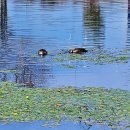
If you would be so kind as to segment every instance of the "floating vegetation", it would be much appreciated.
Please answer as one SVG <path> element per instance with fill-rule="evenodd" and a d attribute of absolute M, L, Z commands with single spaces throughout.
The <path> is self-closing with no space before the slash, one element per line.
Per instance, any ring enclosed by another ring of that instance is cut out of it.
<path fill-rule="evenodd" d="M 130 58 L 130 54 L 126 49 L 122 50 L 113 49 L 105 50 L 101 50 L 93 48 L 92 49 L 88 49 L 88 52 L 84 54 L 73 54 L 69 53 L 65 50 L 61 50 L 61 52 L 57 52 L 53 54 L 53 53 L 48 54 L 48 56 L 42 58 L 37 55 L 32 55 L 31 57 L 33 62 L 34 59 L 36 63 L 40 63 L 45 62 L 43 63 L 47 62 L 50 63 L 54 65 L 57 64 L 65 68 L 71 69 L 75 69 L 79 67 L 84 67 L 88 65 L 89 64 L 101 65 L 117 63 L 120 64 L 124 63 L 128 63 Z"/>
<path fill-rule="evenodd" d="M 18 71 L 16 70 L 10 69 L 12 70 L 0 70 L 0 73 L 16 73 Z"/>
<path fill-rule="evenodd" d="M 6 82 L 2 82 L 0 86 L 0 120 L 9 122 L 14 121 L 20 122 L 39 120 L 44 120 L 44 121 L 59 123 L 64 120 L 67 121 L 67 120 L 71 120 L 75 122 L 79 122 L 80 121 L 86 124 L 92 125 L 96 123 L 103 124 L 104 124 L 112 128 L 115 128 L 124 129 L 129 127 L 130 117 L 130 92 L 118 89 L 92 88 L 94 87 L 85 87 L 81 89 L 73 87 L 55 88 L 28 88 L 18 87 L 17 88 L 18 84 Z"/>
<path fill-rule="evenodd" d="M 96 64 L 102 64 L 117 63 L 127 63 L 130 58 L 130 56 L 121 55 L 117 56 L 106 54 L 101 54 L 91 55 L 87 54 L 89 55 L 85 54 L 84 55 L 78 54 L 60 54 L 60 55 L 53 57 L 53 58 L 52 60 L 56 62 L 60 62 L 73 61 L 83 61 L 92 62 Z"/>
<path fill-rule="evenodd" d="M 117 63 L 119 64 L 120 62 L 120 64 L 124 63 L 128 63 L 130 58 L 130 54 L 129 56 L 128 52 L 121 51 L 117 50 L 113 52 L 113 49 L 112 51 L 98 50 L 93 50 L 89 49 L 87 53 L 83 54 L 70 54 L 68 53 L 60 54 L 53 56 L 52 57 L 52 61 L 59 63 L 61 66 L 65 67 L 69 66 L 67 67 L 71 69 L 74 68 L 72 69 L 79 67 L 83 67 L 87 65 L 88 64 L 96 64 L 101 65 Z M 69 67 L 70 66 L 72 67 Z"/>
<path fill-rule="evenodd" d="M 34 58 L 38 58 L 40 56 L 36 55 L 33 55 L 30 57 Z"/>
<path fill-rule="evenodd" d="M 77 66 L 66 64 L 62 64 L 63 67 L 71 69 L 75 69 L 76 67 Z"/>

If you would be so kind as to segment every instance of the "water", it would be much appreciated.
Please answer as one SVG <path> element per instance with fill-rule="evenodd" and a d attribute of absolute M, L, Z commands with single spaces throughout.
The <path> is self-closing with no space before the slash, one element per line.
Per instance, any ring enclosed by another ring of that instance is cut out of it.
<path fill-rule="evenodd" d="M 90 127 L 91 126 L 87 126 L 85 125 L 80 123 L 76 123 L 70 122 L 69 123 L 63 122 L 62 125 L 57 126 L 53 127 L 45 127 L 41 126 L 43 125 L 43 122 L 39 121 L 35 122 L 29 123 L 15 123 L 4 125 L 0 125 L 0 128 L 6 130 L 19 130 L 17 129 L 21 130 L 22 127 L 22 130 L 62 130 L 60 129 L 65 130 L 71 130 L 69 129 L 76 130 L 88 130 L 86 129 L 95 130 L 100 130 L 98 129 L 105 130 L 111 130 L 111 129 L 104 125 L 102 126 L 103 125 L 98 125 L 96 124 Z"/>
<path fill-rule="evenodd" d="M 8 0 L 4 4 L 4 0 L 1 0 L 0 35 L 0 81 L 11 81 L 19 83 L 24 83 L 31 87 L 60 87 L 69 85 L 78 87 L 87 86 L 113 88 L 119 88 L 123 89 L 130 90 L 130 62 L 121 64 L 117 63 L 105 64 L 103 65 L 91 63 L 81 62 L 81 64 L 73 63 L 78 67 L 71 69 L 61 66 L 62 63 L 58 63 L 51 60 L 51 57 L 57 55 L 57 51 L 58 52 L 63 49 L 69 49 L 75 47 L 93 48 L 99 51 L 106 50 L 112 50 L 116 51 L 121 50 L 130 51 L 130 12 L 129 1 L 125 0 L 92 0 L 94 1 L 86 0 L 18 0 Z M 49 55 L 44 58 L 39 57 L 37 54 L 38 50 L 44 48 L 49 51 Z M 8 130 L 12 130 L 11 126 L 6 129 L 0 125 L 0 129 Z M 16 70 L 18 73 L 10 72 L 6 73 L 6 70 Z M 40 127 L 35 129 L 41 129 Z M 32 128 L 30 126 L 29 130 Z"/>
<path fill-rule="evenodd" d="M 129 63 L 125 64 L 116 64 L 102 65 L 88 64 L 86 63 L 75 69 L 67 69 L 58 65 L 49 59 L 49 55 L 46 59 L 36 58 L 32 58 L 33 56 L 37 56 L 37 51 L 42 48 L 44 48 L 48 50 L 50 54 L 56 55 L 58 50 L 65 49 L 69 49 L 74 47 L 95 48 L 101 50 L 109 50 L 113 49 L 118 50 L 123 50 L 121 49 L 129 50 L 129 38 L 130 34 L 129 29 L 129 13 L 128 4 L 127 0 L 103 1 L 104 0 L 94 1 L 90 2 L 89 0 L 84 1 L 70 0 L 65 1 L 55 0 L 48 1 L 38 0 L 29 1 L 25 0 L 7 0 L 7 3 L 3 3 L 1 6 L 1 12 L 0 49 L 0 70 L 9 70 L 14 69 L 19 71 L 21 73 L 0 73 L 0 81 L 11 81 L 21 83 L 30 84 L 34 87 L 53 87 L 71 85 L 79 87 L 86 86 L 100 86 L 104 87 L 113 88 L 129 89 L 130 87 L 129 72 L 130 74 L 130 67 Z"/>

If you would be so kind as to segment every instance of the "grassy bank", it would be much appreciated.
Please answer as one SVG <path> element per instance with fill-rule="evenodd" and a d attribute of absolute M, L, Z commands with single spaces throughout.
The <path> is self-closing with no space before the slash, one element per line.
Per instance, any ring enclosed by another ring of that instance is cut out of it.
<path fill-rule="evenodd" d="M 105 124 L 113 128 L 118 127 L 124 127 L 122 128 L 130 127 L 129 125 L 130 119 L 130 92 L 122 90 L 114 89 L 110 89 L 110 90 L 102 88 L 97 88 L 87 87 L 80 89 L 72 87 L 56 88 L 24 88 L 19 86 L 18 84 L 3 82 L 0 86 L 0 120 L 9 122 L 14 121 L 27 121 L 40 120 L 51 121 L 57 123 L 58 123 L 62 120 L 72 120 L 76 122 L 79 121 L 94 125 L 92 124 L 96 123 Z"/>

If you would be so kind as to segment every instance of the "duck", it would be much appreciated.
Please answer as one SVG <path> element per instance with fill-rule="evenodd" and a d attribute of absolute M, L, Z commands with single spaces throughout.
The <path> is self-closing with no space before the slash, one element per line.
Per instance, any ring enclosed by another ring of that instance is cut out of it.
<path fill-rule="evenodd" d="M 39 57 L 40 56 L 44 56 L 47 55 L 48 52 L 44 49 L 40 49 L 38 52 Z"/>
<path fill-rule="evenodd" d="M 69 52 L 69 53 L 82 54 L 87 52 L 89 51 L 84 48 L 72 48 L 74 49 L 70 49 Z"/>

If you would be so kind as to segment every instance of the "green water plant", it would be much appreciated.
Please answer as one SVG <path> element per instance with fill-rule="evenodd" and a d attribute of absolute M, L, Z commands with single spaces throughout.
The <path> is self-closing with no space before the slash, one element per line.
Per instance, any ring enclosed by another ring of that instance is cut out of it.
<path fill-rule="evenodd" d="M 53 61 L 58 62 L 74 61 L 76 62 L 77 61 L 81 61 L 92 62 L 96 64 L 103 64 L 118 63 L 124 63 L 128 62 L 128 61 L 130 57 L 125 55 L 116 55 L 116 56 L 108 54 L 98 54 L 94 55 L 86 54 L 83 55 L 79 54 L 62 54 L 58 55 L 52 58 Z"/>
<path fill-rule="evenodd" d="M 121 128 L 126 129 L 124 128 L 129 127 L 130 117 L 130 92 L 128 91 L 117 89 L 110 89 L 90 87 L 78 88 L 73 87 L 53 88 L 30 88 L 18 87 L 16 86 L 21 86 L 20 85 L 13 83 L 6 82 L 2 82 L 0 85 L 0 121 L 4 121 L 13 122 L 11 121 L 21 122 L 32 121 L 37 120 L 52 121 L 56 123 L 59 123 L 64 120 L 67 121 L 67 120 L 77 122 L 81 121 L 82 122 L 86 124 L 92 125 L 96 123 L 103 124 L 104 124 L 114 129 L 115 128 Z"/>
<path fill-rule="evenodd" d="M 10 69 L 11 70 L 8 69 L 6 70 L 0 70 L 0 73 L 16 73 L 17 71 L 18 70 Z"/>

